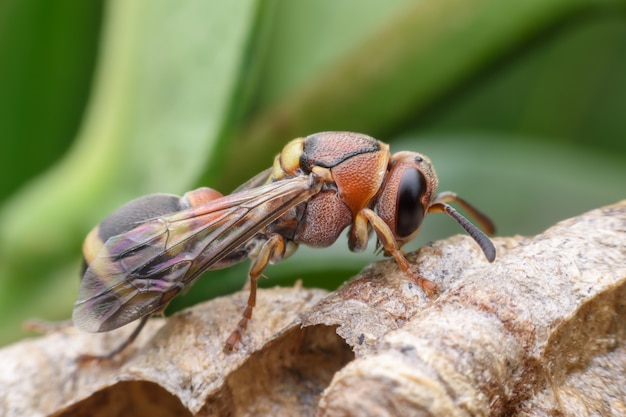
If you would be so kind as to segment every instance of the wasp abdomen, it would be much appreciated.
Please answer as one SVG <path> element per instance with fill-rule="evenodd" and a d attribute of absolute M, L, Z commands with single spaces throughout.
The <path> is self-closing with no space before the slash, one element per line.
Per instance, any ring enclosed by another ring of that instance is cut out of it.
<path fill-rule="evenodd" d="M 83 275 L 87 267 L 102 248 L 107 240 L 112 237 L 129 231 L 135 228 L 142 223 L 149 219 L 176 212 L 182 209 L 180 196 L 168 194 L 152 194 L 135 199 L 120 207 L 106 218 L 89 233 L 83 243 L 83 254 L 84 260 L 81 275 Z"/>

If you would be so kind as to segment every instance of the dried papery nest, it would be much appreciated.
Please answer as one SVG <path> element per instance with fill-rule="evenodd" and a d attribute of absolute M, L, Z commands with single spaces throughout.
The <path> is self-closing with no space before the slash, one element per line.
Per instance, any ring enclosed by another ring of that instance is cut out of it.
<path fill-rule="evenodd" d="M 0 359 L 0 414 L 9 416 L 140 415 L 371 416 L 421 415 L 442 416 L 490 415 L 495 416 L 626 415 L 626 201 L 564 221 L 534 237 L 495 238 L 499 257 L 493 265 L 486 262 L 470 237 L 455 237 L 429 245 L 409 257 L 421 273 L 439 284 L 439 295 L 429 299 L 399 271 L 393 260 L 374 263 L 333 293 L 297 287 L 260 290 L 254 318 L 238 352 L 224 353 L 222 344 L 235 324 L 248 295 L 244 292 L 206 302 L 167 319 L 152 319 L 138 341 L 111 362 L 79 364 L 76 359 L 81 353 L 105 353 L 132 331 L 133 325 L 105 334 L 86 334 L 69 327 L 36 339 L 24 341 L 2 349 Z"/>

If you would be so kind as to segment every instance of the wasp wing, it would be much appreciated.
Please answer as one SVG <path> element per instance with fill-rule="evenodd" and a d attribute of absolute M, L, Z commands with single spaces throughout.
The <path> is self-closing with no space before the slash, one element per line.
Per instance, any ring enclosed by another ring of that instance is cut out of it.
<path fill-rule="evenodd" d="M 272 170 L 272 168 L 270 167 L 251 178 L 236 188 L 232 193 L 237 193 L 246 190 L 258 187 L 268 183 L 270 181 Z"/>
<path fill-rule="evenodd" d="M 85 272 L 73 312 L 73 321 L 78 328 L 92 332 L 108 331 L 122 326 L 144 316 L 163 310 L 172 298 L 202 273 L 233 252 L 269 224 L 297 205 L 307 200 L 321 190 L 322 182 L 312 175 L 284 180 L 226 196 L 189 209 L 150 220 L 129 231 L 108 239 Z"/>

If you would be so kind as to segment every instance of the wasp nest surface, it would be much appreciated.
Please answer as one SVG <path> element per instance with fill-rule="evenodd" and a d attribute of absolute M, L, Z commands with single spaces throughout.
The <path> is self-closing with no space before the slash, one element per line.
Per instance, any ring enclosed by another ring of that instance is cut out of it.
<path fill-rule="evenodd" d="M 438 284 L 440 292 L 430 299 L 400 272 L 393 260 L 374 263 L 333 293 L 298 287 L 260 290 L 254 317 L 238 351 L 225 354 L 222 343 L 235 326 L 248 296 L 245 292 L 209 301 L 165 319 L 151 319 L 139 338 L 127 349 L 110 361 L 81 363 L 76 360 L 83 353 L 106 353 L 133 331 L 133 325 L 104 334 L 86 334 L 69 327 L 6 347 L 0 352 L 0 414 L 8 416 L 132 415 L 159 416 L 181 415 L 330 416 L 461 416 L 626 415 L 626 201 L 561 222 L 536 237 L 495 238 L 499 258 L 492 264 L 487 263 L 472 239 L 460 236 L 430 244 L 409 257 L 422 274 Z"/>

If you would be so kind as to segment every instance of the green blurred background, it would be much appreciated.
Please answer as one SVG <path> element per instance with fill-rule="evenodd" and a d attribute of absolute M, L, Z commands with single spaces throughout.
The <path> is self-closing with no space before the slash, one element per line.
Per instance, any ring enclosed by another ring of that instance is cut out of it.
<path fill-rule="evenodd" d="M 439 172 L 441 190 L 453 190 L 493 216 L 500 235 L 535 234 L 560 220 L 626 197 L 626 2 L 622 0 L 475 0 L 367 1 L 361 0 L 271 1 L 236 0 L 227 2 L 187 0 L 4 0 L 0 5 L 0 293 L 0 346 L 23 336 L 20 326 L 28 318 L 55 320 L 69 318 L 79 282 L 80 247 L 85 234 L 109 212 L 127 200 L 153 192 L 182 193 L 203 184 L 226 192 L 271 164 L 272 157 L 289 139 L 323 130 L 351 130 L 369 134 L 391 144 L 393 150 L 418 150 L 430 156 Z M 343 237 L 331 250 L 301 249 L 293 258 L 267 269 L 265 285 L 287 285 L 302 277 L 306 286 L 334 288 L 373 259 L 373 243 L 365 254 L 349 254 Z M 175 299 L 174 309 L 239 289 L 244 283 L 247 264 L 205 275 L 188 295 Z M 428 216 L 423 232 L 410 248 L 460 232 L 456 224 L 444 216 Z"/>

